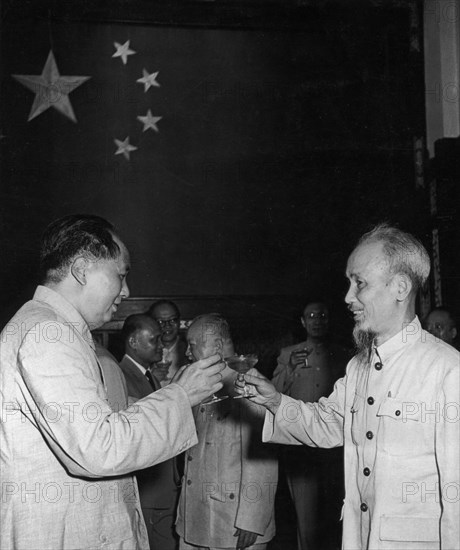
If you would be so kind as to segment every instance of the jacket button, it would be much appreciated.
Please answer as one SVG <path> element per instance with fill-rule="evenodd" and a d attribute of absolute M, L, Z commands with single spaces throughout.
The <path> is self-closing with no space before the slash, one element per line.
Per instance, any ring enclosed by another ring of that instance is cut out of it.
<path fill-rule="evenodd" d="M 368 431 L 366 434 L 366 436 L 369 440 L 373 439 L 374 435 L 372 431 Z"/>
<path fill-rule="evenodd" d="M 396 410 L 395 413 L 396 416 L 400 416 L 401 412 L 400 410 Z"/>
<path fill-rule="evenodd" d="M 189 485 L 189 487 L 192 483 L 193 482 L 189 479 L 188 481 L 187 479 L 187 485 Z"/>
<path fill-rule="evenodd" d="M 375 368 L 378 372 L 379 371 L 382 369 L 383 365 L 381 362 L 377 362 L 376 364 L 375 362 Z"/>
<path fill-rule="evenodd" d="M 373 405 L 374 403 L 374 398 L 372 397 L 368 397 L 367 402 L 369 405 Z"/>
<path fill-rule="evenodd" d="M 232 501 L 235 497 L 234 493 L 230 493 L 229 497 Z"/>
<path fill-rule="evenodd" d="M 187 458 L 188 461 L 192 461 L 193 459 L 194 458 L 190 455 L 188 455 Z"/>
<path fill-rule="evenodd" d="M 368 508 L 367 504 L 363 503 L 360 506 L 360 508 L 362 512 L 366 512 L 368 509 Z"/>
<path fill-rule="evenodd" d="M 366 477 L 370 475 L 370 469 L 366 467 L 365 469 L 364 467 L 363 473 Z"/>
<path fill-rule="evenodd" d="M 200 412 L 204 413 L 205 412 L 205 408 L 203 407 L 201 407 Z"/>

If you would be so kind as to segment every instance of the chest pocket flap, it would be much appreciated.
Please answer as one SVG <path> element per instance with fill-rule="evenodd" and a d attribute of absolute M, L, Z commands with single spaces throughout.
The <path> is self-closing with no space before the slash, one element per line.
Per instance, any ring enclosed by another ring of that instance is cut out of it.
<path fill-rule="evenodd" d="M 390 398 L 386 398 L 380 405 L 377 414 L 379 421 L 379 427 L 377 444 L 378 450 L 394 456 L 421 456 L 427 452 L 431 452 L 433 441 L 431 432 L 432 428 L 421 421 L 423 413 L 420 402 Z"/>
<path fill-rule="evenodd" d="M 390 417 L 397 421 L 405 423 L 409 421 L 414 421 L 419 422 L 421 419 L 422 409 L 420 403 L 413 401 L 396 399 L 388 397 L 381 402 L 376 416 L 383 417 Z"/>

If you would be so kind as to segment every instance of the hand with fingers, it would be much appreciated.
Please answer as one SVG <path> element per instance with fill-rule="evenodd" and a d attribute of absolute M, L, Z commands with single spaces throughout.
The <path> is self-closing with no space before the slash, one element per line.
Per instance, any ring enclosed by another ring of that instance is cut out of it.
<path fill-rule="evenodd" d="M 262 405 L 275 414 L 281 401 L 281 393 L 277 391 L 274 385 L 264 376 L 254 368 L 245 373 L 245 381 L 241 382 L 235 379 L 235 389 L 238 394 L 243 395 L 245 394 L 245 387 L 250 386 L 249 390 L 250 396 L 247 398 L 256 403 Z"/>
<path fill-rule="evenodd" d="M 200 403 L 223 387 L 222 380 L 222 372 L 225 368 L 225 364 L 218 353 L 209 357 L 181 367 L 174 377 L 172 382 L 179 384 L 186 391 L 192 407 Z"/>

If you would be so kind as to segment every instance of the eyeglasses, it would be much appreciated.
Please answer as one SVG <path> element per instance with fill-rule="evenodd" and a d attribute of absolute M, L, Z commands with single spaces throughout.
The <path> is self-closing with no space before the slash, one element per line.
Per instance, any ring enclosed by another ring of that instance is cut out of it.
<path fill-rule="evenodd" d="M 324 319 L 322 320 L 328 319 L 328 314 L 324 312 L 312 312 L 304 316 L 307 319 Z"/>
<path fill-rule="evenodd" d="M 168 325 L 178 325 L 179 323 L 179 318 L 177 317 L 165 320 L 157 319 L 157 321 L 161 328 L 162 328 Z"/>

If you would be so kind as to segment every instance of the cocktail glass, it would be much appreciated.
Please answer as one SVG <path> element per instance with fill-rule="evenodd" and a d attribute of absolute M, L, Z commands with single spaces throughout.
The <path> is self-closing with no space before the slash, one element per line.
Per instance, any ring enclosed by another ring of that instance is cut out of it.
<path fill-rule="evenodd" d="M 237 381 L 245 383 L 245 379 L 244 374 L 257 364 L 258 360 L 258 356 L 255 354 L 240 354 L 242 355 L 237 355 L 226 358 L 226 362 L 230 368 L 238 373 L 237 377 Z M 245 385 L 244 388 L 244 395 L 240 395 L 234 396 L 234 399 L 246 397 L 253 397 L 249 392 L 249 388 Z"/>

